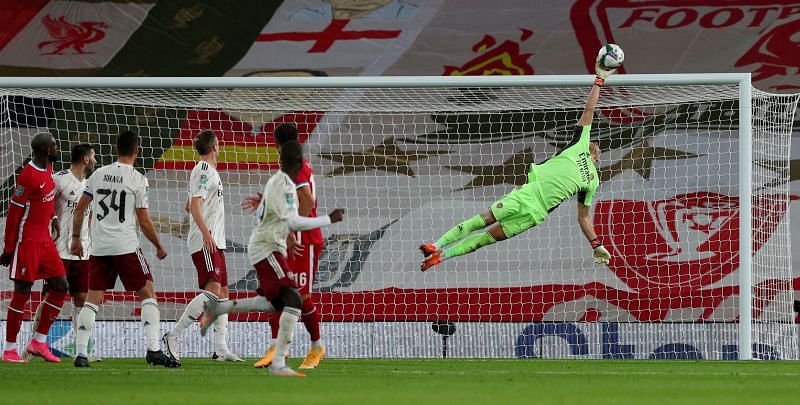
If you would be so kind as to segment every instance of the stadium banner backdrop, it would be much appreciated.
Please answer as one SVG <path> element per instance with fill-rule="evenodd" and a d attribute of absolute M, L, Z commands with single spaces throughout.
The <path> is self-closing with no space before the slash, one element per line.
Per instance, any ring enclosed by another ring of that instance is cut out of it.
<path fill-rule="evenodd" d="M 522 358 L 593 359 L 738 360 L 737 324 L 729 323 L 692 324 L 676 323 L 644 324 L 616 323 L 456 323 L 454 334 L 447 340 L 447 358 Z M 442 336 L 434 332 L 431 323 L 411 322 L 332 323 L 322 325 L 329 358 L 437 358 L 443 355 Z M 93 336 L 96 342 L 103 342 L 93 348 L 93 355 L 103 358 L 131 358 L 145 356 L 140 321 L 97 322 Z M 228 341 L 231 350 L 243 357 L 258 358 L 269 343 L 262 324 L 251 322 L 235 322 L 230 324 L 229 333 L 237 338 Z M 209 357 L 213 351 L 213 339 L 201 337 L 193 325 L 181 340 L 182 357 Z M 74 340 L 70 321 L 55 321 L 47 342 L 56 353 L 72 354 Z M 291 355 L 298 358 L 308 351 L 310 343 L 305 328 L 301 325 L 296 328 Z M 783 358 L 781 351 L 767 344 L 753 346 L 753 357 L 763 360 L 779 360 Z M 22 326 L 22 334 L 30 334 L 31 322 L 25 321 Z M 787 325 L 798 335 L 798 325 Z M 171 328 L 174 322 L 164 322 L 163 327 Z M 0 330 L 5 330 L 5 321 L 0 321 Z"/>
<path fill-rule="evenodd" d="M 216 121 L 229 126 L 210 128 L 222 132 L 222 173 L 228 195 L 229 272 L 234 293 L 250 294 L 256 283 L 244 254 L 253 219 L 236 209 L 239 197 L 259 191 L 276 165 L 272 129 L 281 122 L 298 121 L 318 174 L 320 212 L 342 204 L 359 214 L 329 229 L 316 288 L 325 321 L 429 321 L 445 315 L 459 321 L 531 322 L 542 321 L 668 321 L 672 320 L 731 321 L 735 319 L 738 274 L 734 265 L 719 270 L 718 277 L 700 277 L 695 284 L 669 286 L 690 289 L 690 299 L 677 302 L 633 288 L 647 279 L 633 279 L 617 260 L 608 267 L 593 266 L 587 245 L 577 233 L 570 204 L 560 207 L 551 219 L 526 234 L 467 258 L 455 259 L 430 275 L 419 274 L 414 254 L 417 241 L 431 239 L 463 217 L 479 211 L 524 180 L 525 163 L 542 160 L 557 150 L 558 141 L 514 133 L 509 139 L 476 130 L 467 131 L 471 144 L 454 138 L 442 125 L 446 117 L 422 116 L 401 133 L 361 133 L 354 124 L 335 144 L 318 132 L 319 124 L 327 119 L 324 111 L 247 112 L 237 111 L 174 111 L 114 106 L 126 120 L 83 126 L 76 124 L 97 107 L 87 103 L 33 100 L 35 116 L 12 110 L 9 129 L 0 134 L 0 146 L 46 128 L 57 136 L 62 152 L 77 141 L 110 144 L 121 127 L 136 126 L 145 137 L 145 153 L 136 164 L 148 170 L 153 203 L 151 211 L 171 253 L 166 261 L 151 263 L 168 319 L 176 319 L 195 286 L 195 272 L 184 246 L 188 220 L 174 195 L 185 192 L 186 166 L 195 158 L 188 145 L 192 134 Z M 621 73 L 738 72 L 752 71 L 755 86 L 768 91 L 795 91 L 800 88 L 796 47 L 790 38 L 800 30 L 800 7 L 789 1 L 741 1 L 733 5 L 719 1 L 634 1 L 580 0 L 551 7 L 519 0 L 493 4 L 476 1 L 430 0 L 372 2 L 362 10 L 363 2 L 307 0 L 287 3 L 240 0 L 216 4 L 177 5 L 172 2 L 69 2 L 40 0 L 13 12 L 17 17 L 0 32 L 0 75 L 307 75 L 410 74 L 452 75 L 588 73 L 598 45 L 611 41 L 623 44 L 628 58 Z M 669 188 L 651 172 L 694 164 L 725 165 L 737 155 L 692 150 L 693 141 L 657 132 L 643 143 L 612 144 L 600 134 L 605 173 L 592 215 L 613 249 L 618 230 L 607 219 L 620 209 L 680 201 L 690 211 L 706 198 L 726 199 L 736 207 L 735 191 L 698 183 L 690 193 L 639 196 L 646 190 Z M 795 136 L 790 176 L 793 199 L 781 220 L 800 213 L 800 154 Z M 27 154 L 27 144 L 2 149 L 3 165 L 17 166 Z M 374 209 L 381 200 L 360 193 L 365 184 L 385 186 L 391 207 Z M 702 237 L 735 235 L 736 208 L 717 213 L 731 226 Z M 115 314 L 136 315 L 131 302 L 110 302 L 99 319 Z M 364 165 L 357 157 L 391 150 L 391 164 Z M 640 186 L 628 195 L 609 195 L 615 181 L 633 181 Z M 518 163 L 512 176 L 496 176 L 495 170 L 506 161 Z M 415 197 L 391 195 L 392 191 L 418 188 L 427 194 Z M 800 254 L 793 258 L 795 290 L 800 290 Z M 800 225 L 793 221 L 793 251 L 800 251 Z M 650 156 L 644 168 L 629 164 L 632 156 Z M 101 164 L 110 163 L 111 148 L 98 151 Z M 675 230 L 675 224 L 644 223 L 640 226 Z M 8 295 L 0 295 L 0 317 L 6 313 Z M 549 251 L 529 249 L 534 240 Z M 757 257 L 772 242 L 753 249 Z M 3 278 L 0 290 L 10 291 L 10 283 Z M 11 176 L 2 183 L 5 190 L 13 184 Z M 464 291 L 476 292 L 463 302 Z M 372 130 L 386 117 L 376 117 Z M 515 148 L 523 140 L 530 148 Z M 442 187 L 457 180 L 459 187 Z M 293 58 L 274 58 L 276 52 Z"/>
<path fill-rule="evenodd" d="M 738 276 L 735 249 L 716 250 L 710 262 L 691 258 L 704 244 L 738 240 L 737 191 L 728 171 L 714 176 L 692 176 L 693 167 L 725 167 L 736 161 L 735 142 L 710 143 L 687 134 L 654 132 L 643 142 L 607 148 L 599 169 L 602 182 L 593 205 L 594 223 L 615 257 L 609 266 L 594 265 L 590 250 L 574 221 L 574 203 L 561 204 L 545 222 L 524 234 L 472 255 L 449 261 L 430 273 L 418 272 L 418 241 L 431 240 L 459 221 L 485 209 L 498 198 L 525 181 L 529 162 L 542 161 L 557 150 L 559 139 L 540 140 L 531 134 L 466 133 L 468 144 L 437 123 L 437 117 L 424 115 L 409 119 L 416 125 L 388 126 L 394 116 L 373 115 L 369 125 L 357 124 L 338 133 L 335 144 L 328 144 L 308 157 L 316 169 L 321 213 L 338 206 L 348 207 L 348 219 L 325 230 L 326 242 L 314 286 L 324 321 L 430 321 L 435 320 L 513 322 L 550 321 L 655 322 L 733 322 L 737 316 Z M 156 261 L 149 243 L 141 243 L 154 268 L 153 273 L 167 319 L 175 319 L 195 290 L 195 271 L 185 244 L 189 218 L 183 208 L 188 170 L 150 169 L 150 212 L 170 255 L 163 261 Z M 261 190 L 270 170 L 221 170 L 229 208 L 226 212 L 227 253 L 231 292 L 245 296 L 257 289 L 254 273 L 246 258 L 246 244 L 255 220 L 236 206 L 243 197 Z M 628 247 L 656 248 L 671 242 L 680 244 L 687 257 L 671 257 L 664 263 L 644 263 L 651 271 L 641 272 Z M 800 208 L 800 190 L 794 182 L 792 202 L 765 219 L 763 205 L 771 203 L 768 197 L 754 200 L 756 224 L 784 224 L 790 212 Z M 137 313 L 134 297 L 122 293 L 111 298 L 98 315 L 98 319 L 120 319 Z M 683 215 L 659 217 L 642 215 L 635 232 L 626 231 L 625 213 L 642 212 L 661 206 L 679 206 Z M 776 242 L 770 237 L 753 248 L 755 261 Z M 595 133 L 603 146 L 614 127 L 599 125 Z M 717 218 L 713 227 L 698 226 L 704 215 Z M 699 137 L 714 137 L 714 123 L 702 119 L 709 132 Z M 787 300 L 756 300 L 757 318 L 764 309 L 761 303 Z M 767 225 L 756 230 L 770 236 L 776 229 Z M 726 201 L 709 211 L 707 201 Z M 3 291 L 12 290 L 9 281 L 2 280 Z M 0 306 L 4 310 L 10 295 L 4 294 Z M 793 163 L 800 157 L 795 139 Z M 649 240 L 630 239 L 628 235 L 641 235 Z M 153 157 L 145 157 L 143 161 L 158 165 Z M 800 232 L 800 225 L 794 223 L 791 231 Z M 381 134 L 379 128 L 391 129 L 391 133 Z M 756 299 L 762 290 L 755 286 Z"/>

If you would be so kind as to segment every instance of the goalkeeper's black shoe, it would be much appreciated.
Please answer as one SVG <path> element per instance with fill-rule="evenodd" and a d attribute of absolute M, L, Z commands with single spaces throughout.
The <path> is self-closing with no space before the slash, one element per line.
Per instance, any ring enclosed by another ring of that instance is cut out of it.
<path fill-rule="evenodd" d="M 74 366 L 77 368 L 86 368 L 90 367 L 89 362 L 87 357 L 80 356 L 76 356 L 74 360 Z"/>
<path fill-rule="evenodd" d="M 147 363 L 151 365 L 162 365 L 168 368 L 173 368 L 180 367 L 181 363 L 173 357 L 166 354 L 162 350 L 156 351 L 151 351 L 147 351 L 146 359 Z"/>

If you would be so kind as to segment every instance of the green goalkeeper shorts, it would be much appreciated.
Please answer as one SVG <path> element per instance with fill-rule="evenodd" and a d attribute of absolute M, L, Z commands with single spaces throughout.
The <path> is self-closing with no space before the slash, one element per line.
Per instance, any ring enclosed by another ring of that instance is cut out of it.
<path fill-rule="evenodd" d="M 548 214 L 538 189 L 535 183 L 527 183 L 511 192 L 492 204 L 491 211 L 500 224 L 506 236 L 510 238 L 523 232 L 531 228 L 544 221 Z"/>

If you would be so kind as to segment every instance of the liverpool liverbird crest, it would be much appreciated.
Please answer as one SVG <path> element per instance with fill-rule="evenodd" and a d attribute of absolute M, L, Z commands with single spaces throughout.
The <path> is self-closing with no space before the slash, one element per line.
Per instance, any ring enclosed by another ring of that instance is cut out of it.
<path fill-rule="evenodd" d="M 41 42 L 37 45 L 40 50 L 46 47 L 53 50 L 42 55 L 62 55 L 67 49 L 71 48 L 78 54 L 90 54 L 95 53 L 82 49 L 88 44 L 102 40 L 106 34 L 102 29 L 108 28 L 108 24 L 104 22 L 85 21 L 74 24 L 66 21 L 64 15 L 55 19 L 48 15 L 42 18 L 43 25 L 45 26 L 49 34 L 53 39 Z"/>

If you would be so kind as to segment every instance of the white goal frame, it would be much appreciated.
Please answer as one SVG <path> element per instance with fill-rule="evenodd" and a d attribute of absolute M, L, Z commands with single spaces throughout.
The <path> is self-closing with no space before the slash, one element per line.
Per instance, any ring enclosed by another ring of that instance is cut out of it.
<path fill-rule="evenodd" d="M 98 77 L 0 77 L 0 88 L 104 88 L 162 89 L 167 88 L 402 88 L 467 87 L 534 87 L 557 86 L 565 87 L 588 86 L 592 83 L 593 75 L 539 75 L 535 76 L 472 76 L 468 77 L 448 76 L 343 77 Z M 607 86 L 676 85 L 739 85 L 739 201 L 740 205 L 739 232 L 739 319 L 738 328 L 739 360 L 752 360 L 752 157 L 752 90 L 750 73 L 715 73 L 711 74 L 629 74 L 613 76 L 607 80 Z"/>

